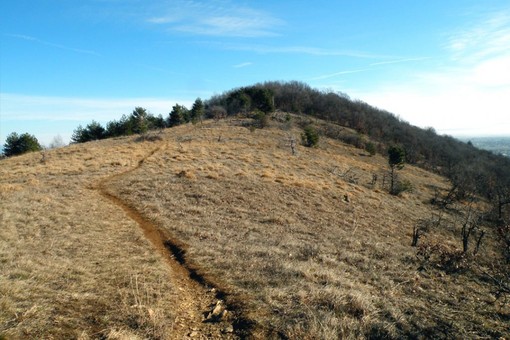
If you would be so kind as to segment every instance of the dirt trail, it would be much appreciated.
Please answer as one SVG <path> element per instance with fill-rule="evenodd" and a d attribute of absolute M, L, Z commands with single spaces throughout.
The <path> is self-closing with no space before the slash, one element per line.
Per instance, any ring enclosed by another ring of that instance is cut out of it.
<path fill-rule="evenodd" d="M 126 213 L 127 217 L 136 222 L 142 230 L 145 236 L 160 254 L 169 267 L 172 273 L 169 277 L 178 295 L 175 313 L 177 316 L 173 326 L 173 333 L 167 336 L 171 339 L 236 339 L 240 337 L 234 327 L 236 315 L 232 312 L 221 298 L 222 293 L 213 287 L 208 287 L 194 271 L 186 266 L 184 260 L 184 250 L 182 244 L 123 201 L 108 190 L 108 184 L 115 179 L 123 176 L 141 167 L 146 160 L 166 146 L 162 145 L 151 152 L 138 162 L 136 166 L 124 172 L 102 179 L 96 188 L 100 194 Z"/>

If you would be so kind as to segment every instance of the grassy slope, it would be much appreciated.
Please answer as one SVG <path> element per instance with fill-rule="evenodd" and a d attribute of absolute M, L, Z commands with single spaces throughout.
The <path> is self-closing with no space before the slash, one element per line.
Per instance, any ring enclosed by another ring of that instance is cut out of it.
<path fill-rule="evenodd" d="M 144 336 L 167 331 L 172 328 L 174 288 L 166 281 L 169 271 L 133 221 L 127 220 L 123 212 L 110 204 L 93 187 L 99 180 L 130 168 L 146 153 L 146 145 L 125 139 L 72 146 L 47 152 L 43 163 L 39 152 L 4 160 L 0 164 L 1 227 L 0 232 L 0 333 L 9 338 L 97 338 L 101 336 L 139 335 Z M 143 307 L 135 308 L 139 300 L 143 300 Z"/>
<path fill-rule="evenodd" d="M 247 128 L 227 126 L 223 123 L 211 123 L 201 127 L 180 127 L 172 131 L 175 140 L 136 171 L 114 183 L 117 194 L 189 245 L 188 257 L 230 292 L 249 298 L 248 311 L 265 332 L 299 338 L 374 337 L 455 336 L 463 337 L 509 335 L 505 319 L 509 317 L 494 304 L 489 287 L 468 273 L 448 275 L 433 268 L 420 272 L 414 248 L 410 247 L 412 228 L 418 220 L 432 216 L 432 208 L 428 203 L 435 189 L 448 187 L 443 179 L 414 167 L 407 166 L 400 176 L 413 184 L 415 190 L 400 197 L 390 196 L 378 187 L 388 164 L 383 157 L 368 157 L 360 151 L 331 140 L 324 140 L 318 149 L 299 148 L 297 156 L 291 155 L 288 136 L 299 138 L 299 130 L 264 129 L 251 132 Z M 461 247 L 454 216 L 446 216 L 449 227 L 435 232 L 421 242 L 439 241 L 452 249 Z M 489 232 L 479 258 L 494 258 L 493 235 Z M 375 172 L 380 182 L 373 187 L 369 184 Z"/>
<path fill-rule="evenodd" d="M 508 311 L 493 301 L 489 286 L 468 273 L 449 275 L 432 267 L 420 272 L 414 248 L 410 247 L 412 227 L 418 219 L 430 217 L 432 209 L 428 202 L 435 187 L 446 188 L 443 179 L 417 168 L 405 167 L 401 176 L 413 183 L 414 191 L 395 198 L 380 188 L 386 161 L 383 157 L 368 157 L 358 150 L 325 138 L 318 149 L 298 148 L 297 156 L 290 155 L 289 136 L 299 139 L 299 131 L 274 128 L 253 131 L 224 122 L 207 122 L 202 126 L 183 126 L 164 131 L 164 141 L 135 144 L 131 138 L 78 145 L 49 152 L 43 165 L 39 153 L 3 160 L 0 164 L 0 194 L 2 200 L 0 238 L 0 332 L 16 337 L 94 337 L 125 332 L 146 336 L 169 335 L 174 317 L 175 289 L 164 278 L 171 274 L 137 227 L 93 189 L 100 180 L 125 171 L 156 147 L 161 148 L 135 171 L 113 178 L 110 190 L 155 223 L 188 245 L 187 256 L 204 274 L 245 303 L 248 316 L 259 323 L 257 335 L 278 334 L 298 338 L 321 338 L 382 336 L 483 337 L 508 336 Z M 143 310 L 130 308 L 136 301 L 132 282 L 141 279 L 152 297 Z M 461 247 L 452 222 L 451 228 L 435 232 L 422 242 L 438 240 L 453 247 Z M 494 253 L 492 236 L 489 232 L 479 257 L 492 258 Z M 374 187 L 369 184 L 375 172 L 379 181 Z M 132 327 L 133 320 L 138 320 L 139 327 Z"/>

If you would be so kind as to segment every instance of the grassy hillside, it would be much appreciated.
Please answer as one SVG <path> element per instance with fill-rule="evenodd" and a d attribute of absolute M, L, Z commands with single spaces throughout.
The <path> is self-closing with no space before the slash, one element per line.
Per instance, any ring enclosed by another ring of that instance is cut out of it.
<path fill-rule="evenodd" d="M 273 121 L 264 129 L 247 129 L 247 121 L 236 118 L 194 125 L 184 125 L 165 130 L 150 141 L 138 141 L 133 137 L 81 144 L 47 152 L 43 160 L 39 152 L 0 161 L 0 193 L 2 201 L 0 260 L 4 269 L 0 276 L 0 334 L 8 338 L 180 338 L 187 337 L 220 338 L 241 336 L 295 338 L 399 338 L 403 337 L 460 338 L 494 338 L 510 336 L 508 302 L 496 296 L 493 282 L 484 275 L 501 256 L 495 230 L 484 225 L 485 236 L 477 254 L 453 259 L 462 247 L 460 229 L 466 218 L 466 201 L 441 214 L 442 224 L 421 237 L 418 247 L 411 247 L 413 226 L 440 214 L 429 201 L 449 188 L 446 179 L 409 165 L 399 172 L 412 189 L 397 197 L 387 193 L 387 159 L 322 136 L 318 148 L 306 148 L 298 144 L 295 155 L 291 151 L 291 140 L 299 141 L 302 129 Z M 202 322 L 220 298 L 225 299 L 228 312 L 219 322 Z M 171 257 L 164 245 L 178 252 Z M 189 270 L 197 280 L 188 280 Z M 171 258 L 184 262 L 185 269 Z"/>
<path fill-rule="evenodd" d="M 140 220 L 126 212 L 101 193 L 100 186 L 108 183 L 109 178 L 136 168 L 145 157 L 158 148 L 157 144 L 136 142 L 133 137 L 71 146 L 42 153 L 33 153 L 2 160 L 0 167 L 0 200 L 1 204 L 0 253 L 0 338 L 13 339 L 94 339 L 181 338 L 200 327 L 203 333 L 220 336 L 221 326 L 202 325 L 202 313 L 217 301 L 214 294 L 188 278 L 188 274 L 167 254 L 162 253 L 140 226 Z"/>

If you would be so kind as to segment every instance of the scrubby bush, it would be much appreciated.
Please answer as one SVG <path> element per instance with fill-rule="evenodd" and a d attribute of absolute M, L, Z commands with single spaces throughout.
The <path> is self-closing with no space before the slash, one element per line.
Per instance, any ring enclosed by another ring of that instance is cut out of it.
<path fill-rule="evenodd" d="M 309 125 L 309 126 L 305 127 L 301 137 L 302 137 L 302 144 L 307 147 L 316 147 L 319 141 L 319 136 L 318 132 L 313 126 Z"/>
<path fill-rule="evenodd" d="M 258 110 L 254 112 L 253 117 L 256 127 L 261 128 L 261 129 L 267 127 L 269 124 L 269 115 L 259 110 Z"/>
<path fill-rule="evenodd" d="M 372 142 L 367 142 L 365 145 L 365 150 L 372 156 L 376 154 L 376 145 Z"/>

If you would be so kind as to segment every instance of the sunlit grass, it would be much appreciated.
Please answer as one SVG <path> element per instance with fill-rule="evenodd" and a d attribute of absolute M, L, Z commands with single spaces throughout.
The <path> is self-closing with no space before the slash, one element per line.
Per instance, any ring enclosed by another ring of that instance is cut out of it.
<path fill-rule="evenodd" d="M 148 219 L 186 245 L 186 259 L 202 275 L 222 289 L 232 301 L 243 306 L 246 317 L 256 322 L 255 337 L 285 336 L 298 339 L 434 337 L 443 334 L 464 338 L 508 335 L 508 311 L 492 295 L 490 286 L 469 273 L 450 275 L 434 268 L 422 270 L 411 243 L 412 229 L 419 219 L 430 217 L 434 208 L 429 204 L 435 189 L 444 190 L 448 185 L 444 179 L 418 168 L 406 165 L 399 176 L 412 184 L 413 190 L 398 196 L 389 195 L 383 184 L 387 170 L 386 159 L 323 137 L 317 149 L 298 146 L 294 156 L 288 144 L 289 135 L 299 140 L 300 129 L 281 129 L 275 124 L 270 128 L 255 131 L 225 121 L 175 127 L 164 132 L 161 140 L 142 143 L 126 138 L 76 145 L 46 152 L 45 159 L 38 153 L 2 160 L 0 170 L 1 227 L 0 232 L 0 334 L 8 337 L 55 338 L 171 338 L 179 287 L 172 286 L 166 278 L 173 275 L 133 220 L 97 192 L 99 184 L 104 183 L 110 191 Z M 421 242 L 441 242 L 453 248 L 461 246 L 453 212 L 445 217 L 448 226 L 422 238 Z M 493 236 L 488 233 L 479 256 L 481 265 L 487 265 L 496 254 Z M 128 172 L 150 153 L 137 170 Z"/>

